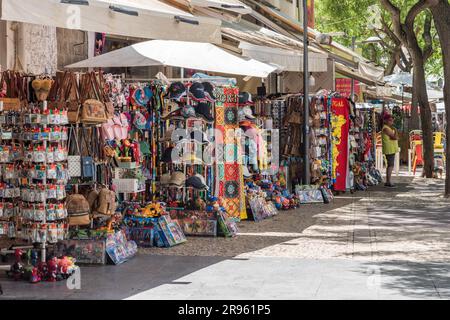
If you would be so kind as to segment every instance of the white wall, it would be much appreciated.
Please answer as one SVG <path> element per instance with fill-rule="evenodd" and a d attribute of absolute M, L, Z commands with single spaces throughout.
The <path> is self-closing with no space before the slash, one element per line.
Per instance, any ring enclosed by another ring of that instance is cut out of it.
<path fill-rule="evenodd" d="M 30 24 L 22 23 L 20 27 L 19 40 L 19 58 L 20 56 L 22 66 L 25 72 L 35 74 L 49 73 L 51 74 L 56 73 L 57 67 L 57 45 L 56 28 L 52 27 Z"/>
<path fill-rule="evenodd" d="M 0 64 L 3 70 L 12 69 L 14 65 L 14 33 L 11 29 L 12 23 L 5 21 L 0 21 Z"/>
<path fill-rule="evenodd" d="M 15 69 L 34 74 L 40 74 L 46 72 L 52 73 L 56 72 L 57 58 L 57 51 L 56 28 L 23 23 L 0 21 L 0 62 L 3 70 L 10 69 Z"/>

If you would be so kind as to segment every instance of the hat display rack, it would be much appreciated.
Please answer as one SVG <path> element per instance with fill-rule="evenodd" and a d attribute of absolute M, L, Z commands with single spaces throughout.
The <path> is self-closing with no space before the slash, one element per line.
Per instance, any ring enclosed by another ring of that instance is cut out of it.
<path fill-rule="evenodd" d="M 20 239 L 33 243 L 34 247 L 41 250 L 41 261 L 46 263 L 47 253 L 47 244 L 53 244 L 66 238 L 68 227 L 65 203 L 66 194 L 65 187 L 68 178 L 67 167 L 67 141 L 68 137 L 66 125 L 68 121 L 67 111 L 57 108 L 50 108 L 47 99 L 53 80 L 48 76 L 43 75 L 35 77 L 25 76 L 6 71 L 2 75 L 2 82 L 6 80 L 8 89 L 0 94 L 0 123 L 1 127 L 0 150 L 1 179 L 0 196 L 0 235 L 5 233 L 4 221 L 8 221 L 8 230 L 7 235 L 11 238 Z"/>
<path fill-rule="evenodd" d="M 159 143 L 163 155 L 160 159 L 160 166 L 159 171 L 161 177 L 170 175 L 171 179 L 167 181 L 160 180 L 161 185 L 162 195 L 169 203 L 174 200 L 178 200 L 185 204 L 200 199 L 207 201 L 209 196 L 214 193 L 214 163 L 208 163 L 204 161 L 203 156 L 206 149 L 212 146 L 206 133 L 214 128 L 214 101 L 203 102 L 208 104 L 212 117 L 209 121 L 204 119 L 195 112 L 197 102 L 191 93 L 191 87 L 201 83 L 201 79 L 192 78 L 194 79 L 168 79 L 173 83 L 178 84 L 184 87 L 186 91 L 182 95 L 181 99 L 175 99 L 170 92 L 170 86 L 166 98 L 165 108 L 168 108 L 176 102 L 181 110 L 182 115 L 169 114 L 166 109 L 167 118 L 162 119 L 165 124 L 160 132 Z M 171 141 L 177 137 L 171 135 L 177 128 L 186 135 L 181 141 Z M 172 159 L 172 149 L 181 158 L 179 159 Z M 195 186 L 189 184 L 190 179 L 200 183 Z M 184 173 L 174 175 L 177 171 Z M 213 79 L 207 79 L 210 84 Z M 201 184 L 207 188 L 200 187 Z"/>

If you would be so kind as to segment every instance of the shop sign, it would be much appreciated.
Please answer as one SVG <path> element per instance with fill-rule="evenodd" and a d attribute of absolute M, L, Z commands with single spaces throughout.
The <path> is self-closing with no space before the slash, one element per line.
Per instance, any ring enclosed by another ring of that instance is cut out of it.
<path fill-rule="evenodd" d="M 346 98 L 350 97 L 351 93 L 351 80 L 353 79 L 347 78 L 336 78 L 335 83 L 335 91 L 340 93 L 342 97 L 346 97 Z M 354 93 L 358 96 L 359 96 L 361 92 L 360 83 L 359 81 L 355 80 L 354 81 Z"/>

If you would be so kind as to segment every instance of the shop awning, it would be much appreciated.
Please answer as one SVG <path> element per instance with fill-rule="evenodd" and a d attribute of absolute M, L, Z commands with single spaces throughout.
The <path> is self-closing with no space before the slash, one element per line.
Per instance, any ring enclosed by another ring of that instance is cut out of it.
<path fill-rule="evenodd" d="M 303 72 L 303 55 L 300 51 L 288 50 L 257 45 L 241 42 L 239 47 L 242 51 L 243 56 L 251 58 L 267 63 L 274 64 L 280 66 L 283 71 L 299 72 Z M 327 55 L 310 52 L 308 57 L 309 69 L 310 72 L 327 72 Z"/>
<path fill-rule="evenodd" d="M 335 66 L 336 72 L 353 79 L 372 86 L 376 86 L 377 84 L 382 83 L 374 79 L 368 78 L 368 77 L 361 74 L 359 72 L 352 69 L 340 63 L 335 63 Z"/>
<path fill-rule="evenodd" d="M 244 59 L 234 55 L 209 43 L 190 42 L 163 40 L 153 40 L 136 44 L 67 66 L 67 68 L 128 67 L 162 65 L 200 70 L 235 75 L 241 75 L 265 78 L 278 68 L 252 59 Z"/>
<path fill-rule="evenodd" d="M 220 20 L 207 17 L 198 17 L 157 0 L 19 0 L 0 0 L 2 20 L 14 21 L 95 32 L 102 32 L 114 35 L 151 39 L 178 40 L 217 43 L 221 43 Z"/>
<path fill-rule="evenodd" d="M 236 0 L 188 0 L 191 4 L 197 6 L 202 7 L 206 7 L 222 9 L 236 12 L 242 14 L 248 14 L 252 12 L 251 8 L 240 1 Z"/>
<path fill-rule="evenodd" d="M 380 68 L 368 63 L 361 61 L 359 61 L 358 68 L 359 73 L 363 75 L 364 76 L 377 81 L 383 81 L 384 75 L 384 69 Z"/>
<path fill-rule="evenodd" d="M 295 39 L 252 23 L 243 20 L 238 23 L 231 23 L 226 21 L 222 21 L 222 33 L 225 40 L 230 39 L 239 49 L 243 56 L 255 59 L 264 62 L 280 66 L 280 70 L 298 72 L 303 70 L 303 43 Z M 328 54 L 321 50 L 313 47 L 309 47 L 309 62 L 310 72 L 327 72 L 327 64 Z"/>

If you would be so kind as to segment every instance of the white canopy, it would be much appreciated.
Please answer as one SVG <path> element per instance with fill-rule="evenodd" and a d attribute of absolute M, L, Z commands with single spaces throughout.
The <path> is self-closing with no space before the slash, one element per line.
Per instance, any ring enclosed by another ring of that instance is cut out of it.
<path fill-rule="evenodd" d="M 117 50 L 92 58 L 67 66 L 67 68 L 122 67 L 163 65 L 215 72 L 227 74 L 251 76 L 264 78 L 277 69 L 276 67 L 251 59 L 247 60 L 232 54 L 209 43 L 190 42 L 163 40 L 151 40 Z"/>
<path fill-rule="evenodd" d="M 241 41 L 239 47 L 242 51 L 242 55 L 247 57 L 256 59 L 263 62 L 280 66 L 281 70 L 286 71 L 299 72 L 303 72 L 303 53 L 299 51 L 256 45 L 244 42 Z M 308 58 L 309 70 L 311 72 L 327 72 L 328 67 L 327 62 L 327 55 L 313 52 L 309 52 Z"/>
<path fill-rule="evenodd" d="M 0 0 L 0 19 L 71 29 L 95 32 L 103 32 L 108 34 L 149 39 L 159 39 L 207 42 L 221 44 L 220 20 L 207 17 L 198 17 L 157 0 L 19 0 Z"/>

